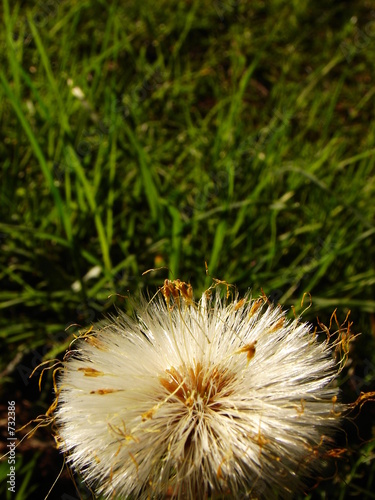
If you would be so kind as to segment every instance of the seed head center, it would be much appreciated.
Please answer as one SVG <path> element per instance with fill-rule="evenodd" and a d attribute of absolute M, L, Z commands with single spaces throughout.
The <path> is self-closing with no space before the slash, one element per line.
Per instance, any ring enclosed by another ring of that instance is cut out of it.
<path fill-rule="evenodd" d="M 222 405 L 216 401 L 221 397 L 229 395 L 232 392 L 228 386 L 233 377 L 227 371 L 218 369 L 217 367 L 203 367 L 201 363 L 197 363 L 192 367 L 181 366 L 177 369 L 173 367 L 166 370 L 165 375 L 160 377 L 160 384 L 171 394 L 172 394 L 188 407 L 192 407 L 198 404 L 209 407 L 216 410 Z"/>

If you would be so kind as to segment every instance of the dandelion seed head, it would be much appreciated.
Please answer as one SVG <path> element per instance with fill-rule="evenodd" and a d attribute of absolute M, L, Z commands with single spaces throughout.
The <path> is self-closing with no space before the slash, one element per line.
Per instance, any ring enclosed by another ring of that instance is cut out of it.
<path fill-rule="evenodd" d="M 287 319 L 280 307 L 269 304 L 264 298 L 252 299 L 250 295 L 230 301 L 221 299 L 219 294 L 204 294 L 198 302 L 194 301 L 191 286 L 177 280 L 173 282 L 166 281 L 161 294 L 148 304 L 144 301 L 136 308 L 136 318 L 131 318 L 122 313 L 103 322 L 99 327 L 77 341 L 66 360 L 58 385 L 58 403 L 56 413 L 58 440 L 71 466 L 81 473 L 85 481 L 107 498 L 173 498 L 196 499 L 228 496 L 232 498 L 272 498 L 275 491 L 287 498 L 303 484 L 303 477 L 319 467 L 319 453 L 326 450 L 339 423 L 343 407 L 338 401 L 338 390 L 333 383 L 341 364 L 333 356 L 334 343 L 318 341 L 309 324 Z"/>

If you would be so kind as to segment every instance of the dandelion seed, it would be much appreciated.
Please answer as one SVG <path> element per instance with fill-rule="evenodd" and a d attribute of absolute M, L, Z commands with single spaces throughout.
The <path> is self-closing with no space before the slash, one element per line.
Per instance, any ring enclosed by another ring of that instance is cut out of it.
<path fill-rule="evenodd" d="M 84 480 L 106 498 L 177 498 L 194 500 L 228 495 L 232 498 L 272 498 L 276 492 L 282 497 L 292 496 L 303 484 L 303 477 L 319 466 L 319 458 L 325 454 L 332 435 L 339 423 L 343 407 L 338 401 L 338 389 L 331 384 L 340 369 L 340 360 L 334 360 L 333 352 L 338 343 L 319 342 L 307 323 L 286 319 L 282 310 L 263 299 L 252 300 L 249 295 L 231 302 L 205 293 L 197 303 L 193 299 L 191 286 L 182 282 L 166 280 L 160 294 L 150 303 L 141 303 L 136 312 L 136 320 L 121 314 L 74 342 L 74 351 L 66 359 L 57 387 L 58 403 L 56 412 L 57 438 L 71 466 L 82 474 Z"/>

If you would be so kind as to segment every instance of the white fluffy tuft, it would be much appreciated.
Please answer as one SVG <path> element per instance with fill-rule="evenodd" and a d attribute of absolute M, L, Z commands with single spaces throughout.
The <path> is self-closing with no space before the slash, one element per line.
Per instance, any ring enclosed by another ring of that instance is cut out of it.
<path fill-rule="evenodd" d="M 340 406 L 336 403 L 338 391 L 331 383 L 339 369 L 328 342 L 319 342 L 307 323 L 286 320 L 281 308 L 269 305 L 261 298 L 253 301 L 249 296 L 229 302 L 221 300 L 218 294 L 211 298 L 202 297 L 197 304 L 185 294 L 180 293 L 169 302 L 169 295 L 138 307 L 136 321 L 122 314 L 103 323 L 100 328 L 79 340 L 67 357 L 58 386 L 58 403 L 56 418 L 59 439 L 71 465 L 80 472 L 86 481 L 107 498 L 171 498 L 202 499 L 210 497 L 251 498 L 271 498 L 275 491 L 284 498 L 296 491 L 303 476 L 319 466 L 316 450 L 324 450 L 334 429 L 338 426 Z"/>

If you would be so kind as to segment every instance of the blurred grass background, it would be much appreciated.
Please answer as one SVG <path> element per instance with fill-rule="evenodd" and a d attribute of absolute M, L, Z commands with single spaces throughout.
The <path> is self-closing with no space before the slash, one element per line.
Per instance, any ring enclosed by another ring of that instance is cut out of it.
<path fill-rule="evenodd" d="M 191 282 L 198 295 L 209 283 L 204 266 L 207 260 L 210 275 L 235 284 L 241 293 L 250 287 L 256 295 L 262 290 L 275 301 L 298 310 L 304 292 L 311 292 L 314 302 L 303 319 L 328 321 L 334 308 L 342 322 L 350 309 L 355 331 L 363 333 L 352 346 L 348 367 L 341 379 L 344 401 L 354 401 L 362 390 L 372 390 L 375 378 L 375 203 L 375 124 L 374 120 L 375 68 L 375 4 L 371 1 L 262 1 L 220 0 L 139 2 L 54 0 L 31 2 L 2 0 L 2 26 L 0 31 L 1 203 L 0 236 L 0 335 L 3 415 L 9 398 L 16 401 L 18 427 L 45 412 L 53 400 L 51 375 L 46 377 L 40 394 L 37 376 L 29 380 L 32 369 L 45 359 L 62 357 L 76 329 L 86 327 L 116 306 L 127 307 L 123 296 L 147 289 L 154 293 L 167 276 Z M 345 428 L 340 445 L 348 450 L 317 488 L 306 492 L 307 498 L 375 498 L 374 475 L 374 403 L 366 403 L 357 421 L 359 436 L 353 424 Z M 17 448 L 17 495 L 10 495 L 3 480 L 0 489 L 4 499 L 44 498 L 64 464 L 47 429 L 41 429 Z M 68 500 L 79 496 L 65 468 L 49 498 Z M 76 479 L 81 498 L 91 498 L 90 492 Z M 9 465 L 1 461 L 0 476 L 5 478 Z M 168 268 L 142 276 L 143 271 L 164 266 Z M 70 324 L 80 325 L 66 331 Z"/>

